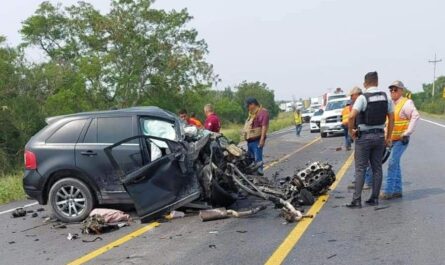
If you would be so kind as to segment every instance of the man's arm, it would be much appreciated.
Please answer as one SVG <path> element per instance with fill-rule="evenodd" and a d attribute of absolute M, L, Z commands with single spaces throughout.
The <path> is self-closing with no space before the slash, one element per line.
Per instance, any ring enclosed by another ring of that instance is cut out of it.
<path fill-rule="evenodd" d="M 386 146 L 390 146 L 392 143 L 392 142 L 391 138 L 394 126 L 394 114 L 392 111 L 390 114 L 389 112 L 387 116 L 388 118 L 388 124 L 386 134 L 386 141 L 385 139 Z"/>
<path fill-rule="evenodd" d="M 268 125 L 265 125 L 261 127 L 261 135 L 260 139 L 259 146 L 262 147 L 265 145 L 265 141 L 268 129 Z"/>
<path fill-rule="evenodd" d="M 404 111 L 405 116 L 409 118 L 410 120 L 408 128 L 403 134 L 403 136 L 409 136 L 413 133 L 416 126 L 417 122 L 420 118 L 420 115 L 415 106 L 412 100 L 408 100 L 405 107 L 402 108 L 403 113 Z"/>
<path fill-rule="evenodd" d="M 348 127 L 349 135 L 355 140 L 357 137 L 357 131 L 355 128 L 356 118 L 358 114 L 358 112 L 356 109 L 352 109 L 349 116 L 348 123 Z"/>

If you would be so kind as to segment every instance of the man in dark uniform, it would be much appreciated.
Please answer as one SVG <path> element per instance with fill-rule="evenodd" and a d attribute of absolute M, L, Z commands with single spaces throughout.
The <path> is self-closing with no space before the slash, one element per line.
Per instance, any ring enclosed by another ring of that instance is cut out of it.
<path fill-rule="evenodd" d="M 371 196 L 365 203 L 369 205 L 378 205 L 378 200 L 382 182 L 382 158 L 385 146 L 391 146 L 391 136 L 394 125 L 394 113 L 392 101 L 388 99 L 386 93 L 378 89 L 378 76 L 377 72 L 371 72 L 366 74 L 364 84 L 365 90 L 364 94 L 360 95 L 355 102 L 350 113 L 348 129 L 351 136 L 355 141 L 355 193 L 354 191 L 352 202 L 346 206 L 350 208 L 361 208 L 361 195 L 364 183 L 366 168 L 370 165 L 373 173 L 372 190 Z M 386 119 L 388 119 L 388 126 L 385 140 L 385 127 Z"/>

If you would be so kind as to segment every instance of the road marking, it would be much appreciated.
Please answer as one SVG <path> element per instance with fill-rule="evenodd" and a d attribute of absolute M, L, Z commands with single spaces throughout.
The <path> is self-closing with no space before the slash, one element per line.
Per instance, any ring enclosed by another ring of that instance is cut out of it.
<path fill-rule="evenodd" d="M 13 212 L 14 211 L 18 208 L 25 208 L 33 206 L 38 204 L 38 202 L 34 202 L 34 203 L 27 204 L 21 207 L 18 207 L 11 209 L 3 211 L 0 212 L 0 215 L 7 213 Z"/>
<path fill-rule="evenodd" d="M 439 123 L 429 120 L 421 118 L 420 119 L 420 120 L 433 124 L 438 126 L 443 127 L 445 128 L 445 125 L 440 123 Z"/>
<path fill-rule="evenodd" d="M 302 147 L 286 155 L 275 161 L 271 162 L 264 167 L 265 171 L 266 170 L 283 161 L 284 160 L 285 160 L 297 153 L 303 150 L 309 146 L 315 143 L 321 139 L 319 136 L 312 141 L 308 143 Z"/>
<path fill-rule="evenodd" d="M 159 226 L 159 222 L 153 222 L 143 227 L 112 242 L 83 256 L 67 264 L 70 265 L 78 265 L 83 264 L 104 253 L 110 250 L 123 244 L 128 241 L 137 237 L 153 229 L 158 226 Z"/>
<path fill-rule="evenodd" d="M 318 213 L 322 208 L 329 198 L 328 194 L 319 197 L 312 206 L 307 213 L 314 215 L 314 218 L 306 218 L 299 221 L 295 227 L 288 235 L 280 245 L 268 259 L 265 264 L 268 265 L 275 265 L 282 264 L 285 259 L 298 242 L 304 233 L 315 218 Z M 351 165 L 354 157 L 354 153 L 353 152 L 345 162 L 338 172 L 336 180 L 331 186 L 331 190 L 334 190 Z"/>
<path fill-rule="evenodd" d="M 67 264 L 70 265 L 78 265 L 83 264 L 108 251 L 123 244 L 124 243 L 145 233 L 158 226 L 159 226 L 159 222 L 153 222 L 142 228 L 124 236 L 111 243 L 108 244 L 81 257 Z M 284 156 L 278 160 L 271 163 L 265 166 L 265 170 L 266 170 L 295 154 L 299 152 L 318 141 L 321 137 L 317 137 L 317 138 L 298 149 Z"/>

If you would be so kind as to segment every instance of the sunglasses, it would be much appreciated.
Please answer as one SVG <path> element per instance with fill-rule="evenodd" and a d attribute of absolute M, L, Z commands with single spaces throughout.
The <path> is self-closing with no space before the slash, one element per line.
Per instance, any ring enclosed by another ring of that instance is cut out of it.
<path fill-rule="evenodd" d="M 393 88 L 389 88 L 389 91 L 392 92 L 397 92 L 398 90 L 398 88 L 394 87 Z"/>

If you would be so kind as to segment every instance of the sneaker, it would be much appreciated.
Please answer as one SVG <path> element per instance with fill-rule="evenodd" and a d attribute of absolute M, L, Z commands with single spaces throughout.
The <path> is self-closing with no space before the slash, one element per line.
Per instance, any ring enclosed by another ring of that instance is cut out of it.
<path fill-rule="evenodd" d="M 394 195 L 392 194 L 385 193 L 381 193 L 379 197 L 381 200 L 389 200 L 394 198 Z"/>

